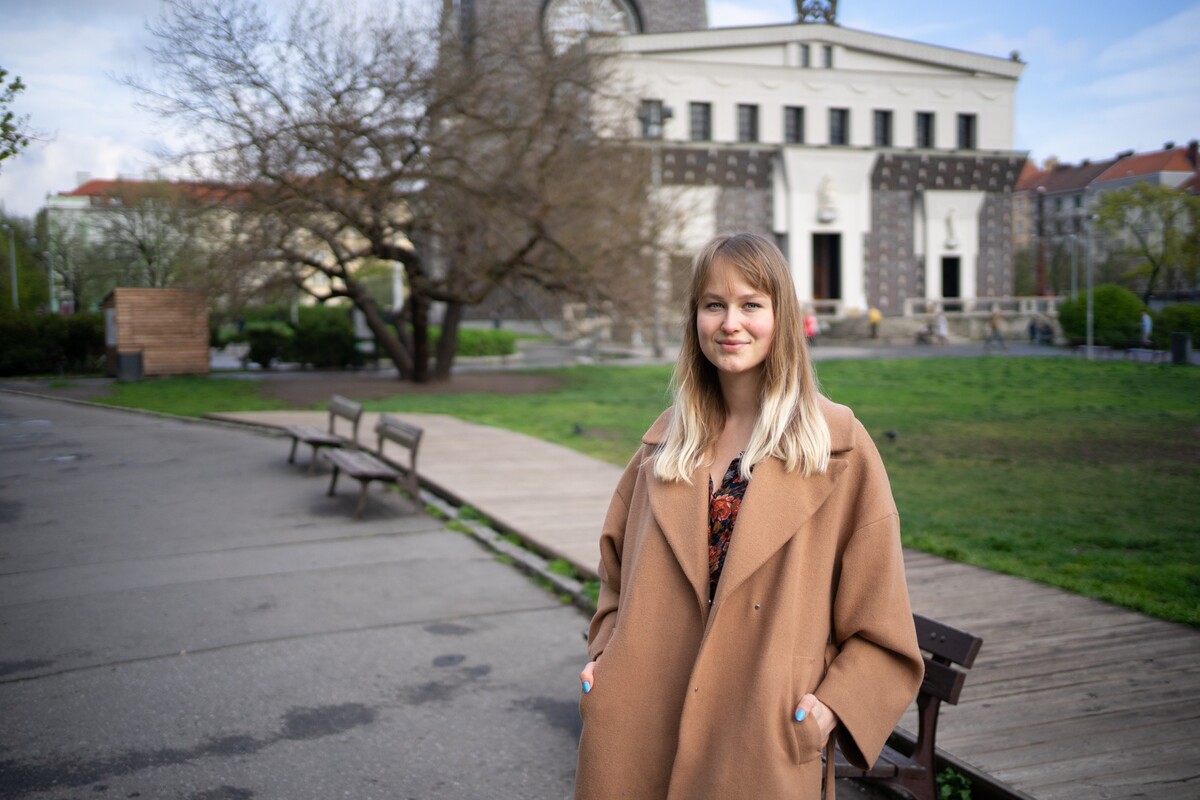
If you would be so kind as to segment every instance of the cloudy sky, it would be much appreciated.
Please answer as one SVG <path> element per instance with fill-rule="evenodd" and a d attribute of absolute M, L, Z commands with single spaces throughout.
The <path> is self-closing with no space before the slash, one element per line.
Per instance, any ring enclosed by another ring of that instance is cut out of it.
<path fill-rule="evenodd" d="M 979 0 L 944 0 L 934 3 L 899 2 L 895 0 L 843 0 L 839 14 L 842 26 L 1002 57 L 1017 49 L 1027 65 L 1017 93 L 1016 147 L 1040 161 L 1051 155 L 1070 161 L 1104 157 L 1128 148 L 1147 150 L 1200 137 L 1200 106 L 1194 98 L 1195 76 L 1200 75 L 1200 0 Z M 48 137 L 0 167 L 0 206 L 10 214 L 33 215 L 48 194 L 75 188 L 80 172 L 97 177 L 141 177 L 157 165 L 156 154 L 172 139 L 169 127 L 136 109 L 136 96 L 117 80 L 121 75 L 150 69 L 144 21 L 157 16 L 161 0 L 0 0 L 0 66 L 23 79 L 28 87 L 13 108 Z M 795 16 L 791 0 L 708 0 L 712 26 L 787 23 Z M 287 0 L 264 0 L 270 6 L 283 6 Z"/>

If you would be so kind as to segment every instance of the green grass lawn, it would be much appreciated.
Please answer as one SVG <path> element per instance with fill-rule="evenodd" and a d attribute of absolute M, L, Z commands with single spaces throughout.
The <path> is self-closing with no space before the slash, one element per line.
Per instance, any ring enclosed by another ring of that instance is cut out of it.
<path fill-rule="evenodd" d="M 989 358 L 823 362 L 818 369 L 825 392 L 835 400 L 851 406 L 877 441 L 891 476 L 907 546 L 984 567 L 1037 580 L 1164 618 L 1200 625 L 1200 370 L 1064 358 Z M 537 436 L 623 466 L 639 442 L 641 434 L 667 403 L 668 368 L 579 367 L 561 371 L 563 387 L 550 393 L 514 396 L 460 394 L 399 396 L 366 404 L 374 410 L 444 413 Z M 123 385 L 112 402 L 190 414 L 181 407 L 209 410 L 246 410 L 268 407 L 255 393 L 251 381 L 202 381 L 184 386 L 175 398 L 151 397 L 169 382 Z"/>
<path fill-rule="evenodd" d="M 281 409 L 287 407 L 281 402 L 260 393 L 260 380 L 220 379 L 201 377 L 173 377 L 133 382 L 115 382 L 108 397 L 95 399 L 97 403 L 197 417 L 209 412 L 252 411 Z"/>

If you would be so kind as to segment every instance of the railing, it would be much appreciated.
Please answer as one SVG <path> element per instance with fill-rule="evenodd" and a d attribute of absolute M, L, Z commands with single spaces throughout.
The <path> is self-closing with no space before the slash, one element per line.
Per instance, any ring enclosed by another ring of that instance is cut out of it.
<path fill-rule="evenodd" d="M 1051 296 L 1002 296 L 986 297 L 966 298 L 931 298 L 909 297 L 903 301 L 903 316 L 910 317 L 943 312 L 948 316 L 982 316 L 990 314 L 996 308 L 1007 314 L 1029 315 L 1040 314 L 1056 317 L 1059 306 L 1066 298 Z"/>

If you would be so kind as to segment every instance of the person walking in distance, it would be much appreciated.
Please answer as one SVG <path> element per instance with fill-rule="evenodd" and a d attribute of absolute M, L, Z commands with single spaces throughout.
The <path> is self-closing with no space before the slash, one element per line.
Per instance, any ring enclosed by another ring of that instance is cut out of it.
<path fill-rule="evenodd" d="M 993 344 L 997 344 L 1003 351 L 1007 352 L 1007 345 L 1003 334 L 1004 324 L 1004 318 L 1003 314 L 998 307 L 994 307 L 989 322 L 989 334 L 984 344 L 984 351 L 988 352 Z"/>
<path fill-rule="evenodd" d="M 904 573 L 898 518 L 884 466 L 872 439 L 850 409 L 822 397 L 809 359 L 800 307 L 785 259 L 772 242 L 756 234 L 719 235 L 697 253 L 687 300 L 683 341 L 673 375 L 674 402 L 647 431 L 614 493 L 600 536 L 599 599 L 588 633 L 588 662 L 580 672 L 582 728 L 575 785 L 576 800 L 634 797 L 643 800 L 691 800 L 735 798 L 810 800 L 832 793 L 833 741 L 851 763 L 867 768 L 872 763 L 919 687 L 923 673 Z"/>

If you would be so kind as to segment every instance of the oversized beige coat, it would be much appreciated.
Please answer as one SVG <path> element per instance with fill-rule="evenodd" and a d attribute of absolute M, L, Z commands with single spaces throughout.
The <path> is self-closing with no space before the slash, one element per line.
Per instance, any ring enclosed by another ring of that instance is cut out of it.
<path fill-rule="evenodd" d="M 589 635 L 589 655 L 596 660 L 593 689 L 579 701 L 583 723 L 574 796 L 579 800 L 622 798 L 688 800 L 806 800 L 820 796 L 822 766 L 816 721 L 794 722 L 793 713 L 802 696 L 810 691 L 840 716 L 838 739 L 849 761 L 864 766 L 874 761 L 898 719 L 917 692 L 923 673 L 904 575 L 897 514 L 884 467 L 872 440 L 848 408 L 823 401 L 833 440 L 829 471 L 809 478 L 785 471 L 777 458 L 756 464 L 739 512 L 715 598 L 710 607 L 707 550 L 708 477 L 703 467 L 686 484 L 655 479 L 648 459 L 665 434 L 669 410 L 650 428 L 616 489 L 601 535 L 600 597 Z"/>

